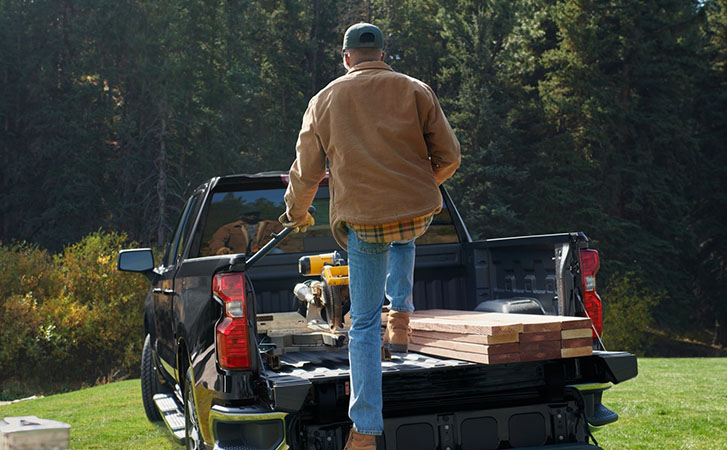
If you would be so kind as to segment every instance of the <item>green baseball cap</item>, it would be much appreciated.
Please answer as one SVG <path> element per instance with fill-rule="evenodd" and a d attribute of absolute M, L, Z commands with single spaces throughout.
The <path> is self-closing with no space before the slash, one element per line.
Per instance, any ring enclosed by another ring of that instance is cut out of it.
<path fill-rule="evenodd" d="M 362 22 L 349 27 L 345 33 L 343 41 L 342 51 L 351 48 L 383 48 L 384 41 L 383 34 L 379 28 L 371 24 Z"/>

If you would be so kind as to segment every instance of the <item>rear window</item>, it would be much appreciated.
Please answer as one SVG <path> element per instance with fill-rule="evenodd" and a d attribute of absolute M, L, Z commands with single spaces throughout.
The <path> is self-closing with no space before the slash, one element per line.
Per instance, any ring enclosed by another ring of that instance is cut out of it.
<path fill-rule="evenodd" d="M 204 222 L 199 256 L 207 256 L 236 253 L 253 254 L 271 239 L 271 234 L 283 230 L 277 218 L 285 211 L 284 195 L 285 188 L 236 191 L 214 192 Z M 324 251 L 329 251 L 339 248 L 330 231 L 329 204 L 330 193 L 327 186 L 320 186 L 313 203 L 316 209 L 315 220 L 316 224 L 305 233 L 292 233 L 271 253 L 294 253 Z M 445 207 L 434 219 L 428 231 L 416 241 L 418 245 L 459 242 L 450 212 Z"/>

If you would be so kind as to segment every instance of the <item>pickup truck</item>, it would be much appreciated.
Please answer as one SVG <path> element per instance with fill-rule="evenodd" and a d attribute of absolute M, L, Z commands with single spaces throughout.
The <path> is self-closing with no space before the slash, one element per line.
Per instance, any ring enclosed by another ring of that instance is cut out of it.
<path fill-rule="evenodd" d="M 280 228 L 275 219 L 285 209 L 283 197 L 288 181 L 286 172 L 214 177 L 192 192 L 162 258 L 156 264 L 151 249 L 132 249 L 119 252 L 118 269 L 145 274 L 152 284 L 145 303 L 141 380 L 143 406 L 150 421 L 164 420 L 175 440 L 188 448 L 299 449 L 342 449 L 348 430 L 349 365 L 346 346 L 319 352 L 304 346 L 268 359 L 273 345 L 257 327 L 275 314 L 298 311 L 301 302 L 293 295 L 293 287 L 306 279 L 297 271 L 300 257 L 339 249 L 329 230 L 327 180 L 321 183 L 313 204 L 317 209 L 316 224 L 305 233 L 293 233 L 263 258 L 253 256 Z M 509 312 L 569 316 L 590 316 L 594 325 L 594 350 L 591 356 L 502 364 L 482 364 L 409 352 L 382 362 L 385 432 L 376 442 L 380 450 L 470 450 L 514 448 L 599 449 L 593 431 L 617 420 L 618 415 L 602 404 L 604 390 L 637 375 L 637 357 L 626 352 L 606 352 L 601 345 L 601 301 L 594 287 L 599 257 L 582 232 L 473 241 L 449 194 L 442 187 L 443 207 L 426 234 L 417 240 L 414 296 L 415 308 Z"/>

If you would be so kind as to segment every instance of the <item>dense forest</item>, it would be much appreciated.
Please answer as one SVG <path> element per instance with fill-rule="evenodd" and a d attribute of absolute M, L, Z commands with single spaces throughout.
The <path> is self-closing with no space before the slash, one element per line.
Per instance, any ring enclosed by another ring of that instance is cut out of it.
<path fill-rule="evenodd" d="M 289 169 L 298 130 L 309 97 L 343 72 L 340 50 L 343 33 L 349 24 L 370 20 L 385 31 L 387 60 L 395 70 L 422 79 L 435 90 L 462 144 L 463 165 L 448 185 L 476 238 L 584 230 L 601 254 L 600 292 L 626 316 L 638 305 L 644 316 L 637 326 L 650 326 L 686 336 L 699 336 L 727 345 L 727 266 L 727 0 L 364 0 L 181 0 L 170 2 L 143 0 L 0 0 L 0 244 L 28 242 L 55 254 L 99 229 L 125 233 L 144 246 L 162 247 L 188 192 L 209 176 Z"/>

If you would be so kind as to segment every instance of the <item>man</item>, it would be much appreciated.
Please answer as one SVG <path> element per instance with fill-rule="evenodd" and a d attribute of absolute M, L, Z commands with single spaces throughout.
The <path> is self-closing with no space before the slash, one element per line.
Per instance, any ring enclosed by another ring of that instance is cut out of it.
<path fill-rule="evenodd" d="M 351 305 L 351 328 L 349 332 L 349 354 L 351 373 L 351 391 L 349 414 L 353 424 L 345 450 L 376 450 L 375 436 L 383 433 L 381 381 L 381 312 L 385 296 L 391 302 L 385 341 L 392 351 L 407 351 L 409 315 L 414 309 L 412 293 L 415 248 L 413 240 L 425 232 L 435 214 L 441 210 L 442 198 L 438 186 L 452 175 L 461 161 L 459 144 L 431 88 L 419 80 L 395 72 L 384 62 L 383 35 L 375 25 L 360 23 L 350 27 L 345 34 L 343 44 L 343 61 L 348 73 L 333 81 L 312 98 L 304 117 L 296 148 L 297 157 L 290 170 L 290 181 L 285 197 L 287 209 L 279 220 L 287 227 L 304 227 L 314 224 L 307 210 L 326 172 L 326 160 L 330 173 L 330 214 L 332 231 L 338 243 L 348 251 Z"/>
<path fill-rule="evenodd" d="M 266 244 L 269 239 L 271 234 L 279 232 L 282 228 L 279 223 L 274 220 L 260 220 L 260 211 L 248 211 L 241 214 L 241 219 L 221 226 L 213 235 L 203 252 L 204 256 L 229 254 L 236 253 L 245 253 L 249 255 L 256 252 Z"/>

